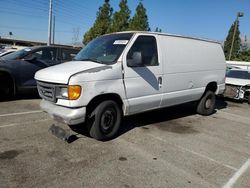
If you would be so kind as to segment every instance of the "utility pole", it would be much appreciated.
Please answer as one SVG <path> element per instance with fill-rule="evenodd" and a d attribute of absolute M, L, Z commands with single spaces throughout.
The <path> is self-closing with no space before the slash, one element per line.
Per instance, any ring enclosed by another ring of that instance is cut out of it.
<path fill-rule="evenodd" d="M 229 62 L 231 60 L 232 52 L 235 38 L 236 30 L 238 26 L 239 18 L 239 17 L 243 17 L 244 15 L 244 13 L 242 12 L 238 12 L 237 15 L 235 22 L 234 32 L 233 33 L 233 37 L 230 50 L 229 57 Z"/>
<path fill-rule="evenodd" d="M 52 21 L 52 0 L 50 0 L 49 10 L 49 14 L 48 27 L 48 40 L 47 45 L 50 46 L 51 44 L 51 35 Z"/>
<path fill-rule="evenodd" d="M 51 43 L 55 44 L 55 16 L 53 16 L 53 42 Z"/>

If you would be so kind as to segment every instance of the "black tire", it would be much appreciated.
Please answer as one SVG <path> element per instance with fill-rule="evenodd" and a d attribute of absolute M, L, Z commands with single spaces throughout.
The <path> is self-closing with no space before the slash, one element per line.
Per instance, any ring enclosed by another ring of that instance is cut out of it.
<path fill-rule="evenodd" d="M 202 97 L 198 103 L 197 108 L 197 112 L 198 114 L 207 116 L 212 114 L 213 112 L 214 114 L 215 108 L 215 103 L 216 99 L 215 94 L 214 92 L 208 90 Z"/>
<path fill-rule="evenodd" d="M 2 82 L 0 86 L 0 99 L 4 99 L 3 100 L 7 99 L 11 99 L 14 95 L 14 88 L 12 80 L 9 78 L 5 78 L 2 80 L 1 78 L 1 82 Z"/>
<path fill-rule="evenodd" d="M 89 132 L 90 136 L 98 140 L 109 140 L 113 138 L 115 138 L 114 137 L 118 131 L 120 126 L 122 115 L 121 109 L 117 103 L 111 100 L 107 100 L 107 101 L 102 102 L 96 107 L 91 116 L 93 116 L 91 118 L 87 120 L 88 122 Z"/>
<path fill-rule="evenodd" d="M 250 104 L 250 94 L 249 92 L 248 101 L 249 106 Z"/>

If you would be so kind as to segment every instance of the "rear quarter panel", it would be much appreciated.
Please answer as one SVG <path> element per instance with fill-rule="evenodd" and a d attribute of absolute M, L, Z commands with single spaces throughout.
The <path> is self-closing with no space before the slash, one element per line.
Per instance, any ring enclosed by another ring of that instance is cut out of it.
<path fill-rule="evenodd" d="M 217 43 L 187 38 L 178 37 L 172 36 L 159 36 L 160 40 L 161 56 L 161 60 L 164 66 L 163 68 L 164 72 L 163 81 L 163 95 L 162 106 L 167 106 L 197 100 L 202 96 L 208 83 L 215 82 L 219 85 L 224 83 L 225 79 L 225 60 L 223 51 L 221 45 Z"/>

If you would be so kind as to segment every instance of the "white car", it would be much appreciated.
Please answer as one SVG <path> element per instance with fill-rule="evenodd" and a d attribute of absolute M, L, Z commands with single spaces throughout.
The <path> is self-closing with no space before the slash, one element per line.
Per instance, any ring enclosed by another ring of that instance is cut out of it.
<path fill-rule="evenodd" d="M 99 140 L 104 140 L 111 139 L 117 132 L 121 123 L 122 117 L 151 110 L 180 104 L 193 101 L 198 101 L 197 112 L 203 115 L 209 115 L 214 112 L 215 104 L 215 95 L 223 93 L 225 86 L 225 70 L 226 66 L 224 54 L 220 43 L 203 39 L 193 38 L 176 35 L 159 33 L 143 32 L 123 32 L 105 35 L 97 38 L 92 41 L 77 54 L 74 61 L 41 70 L 36 73 L 35 78 L 37 82 L 39 94 L 43 99 L 41 103 L 41 108 L 48 113 L 56 120 L 64 122 L 70 125 L 80 124 L 85 122 L 89 130 L 90 135 Z"/>
<path fill-rule="evenodd" d="M 228 70 L 226 74 L 226 89 L 224 95 L 224 96 L 232 98 L 239 100 L 247 100 L 250 105 L 250 70 L 244 69 L 230 69 L 232 70 Z"/>

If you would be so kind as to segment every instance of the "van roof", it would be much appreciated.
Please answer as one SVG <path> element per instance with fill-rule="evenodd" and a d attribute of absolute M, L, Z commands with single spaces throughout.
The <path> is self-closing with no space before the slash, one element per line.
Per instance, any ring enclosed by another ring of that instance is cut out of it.
<path fill-rule="evenodd" d="M 135 33 L 154 34 L 158 35 L 171 36 L 183 38 L 198 40 L 203 41 L 210 42 L 214 43 L 221 44 L 221 42 L 214 40 L 212 40 L 204 38 L 193 37 L 180 35 L 176 34 L 166 33 L 157 32 L 141 31 L 122 31 L 124 32 L 109 33 L 112 34 L 127 33 Z M 109 35 L 108 33 L 107 35 Z"/>

